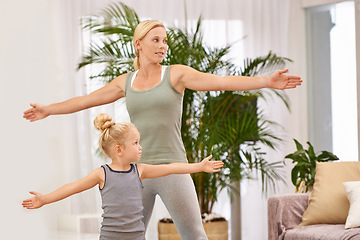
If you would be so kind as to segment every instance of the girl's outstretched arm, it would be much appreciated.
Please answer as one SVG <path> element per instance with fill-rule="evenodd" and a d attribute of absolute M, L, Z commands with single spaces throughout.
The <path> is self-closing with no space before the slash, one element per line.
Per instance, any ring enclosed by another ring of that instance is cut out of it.
<path fill-rule="evenodd" d="M 72 195 L 87 190 L 104 181 L 104 172 L 102 168 L 98 168 L 93 171 L 86 177 L 82 179 L 75 182 L 64 185 L 58 189 L 48 194 L 44 195 L 34 191 L 30 191 L 29 193 L 34 195 L 34 197 L 27 199 L 22 202 L 23 207 L 29 209 L 34 209 L 42 207 L 44 205 L 58 201 L 59 201 Z"/>
<path fill-rule="evenodd" d="M 198 163 L 178 163 L 164 164 L 156 165 L 142 164 L 138 164 L 139 173 L 141 179 L 148 178 L 152 178 L 170 175 L 171 174 L 184 174 L 200 172 L 209 172 L 207 173 L 219 172 L 223 166 L 223 161 L 209 161 L 213 157 L 210 155 L 200 162 Z"/>

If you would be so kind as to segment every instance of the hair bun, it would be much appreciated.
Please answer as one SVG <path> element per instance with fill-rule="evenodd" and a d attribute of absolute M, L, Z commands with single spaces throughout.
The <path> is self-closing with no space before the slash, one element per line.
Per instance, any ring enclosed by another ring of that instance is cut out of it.
<path fill-rule="evenodd" d="M 96 129 L 103 131 L 116 124 L 112 121 L 112 119 L 108 114 L 102 113 L 100 114 L 98 114 L 94 121 L 94 125 Z"/>

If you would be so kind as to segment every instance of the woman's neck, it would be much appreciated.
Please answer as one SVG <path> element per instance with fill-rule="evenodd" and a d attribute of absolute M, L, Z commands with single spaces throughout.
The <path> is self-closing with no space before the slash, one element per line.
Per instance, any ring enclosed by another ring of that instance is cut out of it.
<path fill-rule="evenodd" d="M 162 66 L 160 64 L 156 63 L 151 63 L 153 64 L 146 64 L 140 65 L 140 66 L 139 70 L 138 75 L 144 78 L 148 78 L 150 76 L 154 75 L 154 73 L 157 73 L 162 70 L 161 69 Z"/>

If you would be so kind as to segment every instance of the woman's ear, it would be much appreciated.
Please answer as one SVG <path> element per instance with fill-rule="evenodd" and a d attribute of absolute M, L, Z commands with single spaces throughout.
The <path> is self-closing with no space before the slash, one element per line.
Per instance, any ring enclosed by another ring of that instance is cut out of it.
<path fill-rule="evenodd" d="M 136 41 L 135 39 L 135 46 L 136 50 L 140 50 L 141 49 L 140 40 L 141 39 L 137 39 Z"/>

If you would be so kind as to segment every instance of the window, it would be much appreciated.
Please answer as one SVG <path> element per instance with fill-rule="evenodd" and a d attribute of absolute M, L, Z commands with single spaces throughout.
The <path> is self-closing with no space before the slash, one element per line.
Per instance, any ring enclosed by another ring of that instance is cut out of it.
<path fill-rule="evenodd" d="M 340 3 L 308 8 L 306 11 L 307 25 L 308 66 L 309 96 L 309 137 L 314 146 L 316 151 L 326 150 L 334 153 L 343 161 L 356 161 L 358 158 L 358 125 L 357 98 L 356 61 L 355 18 L 354 1 L 347 1 Z"/>

